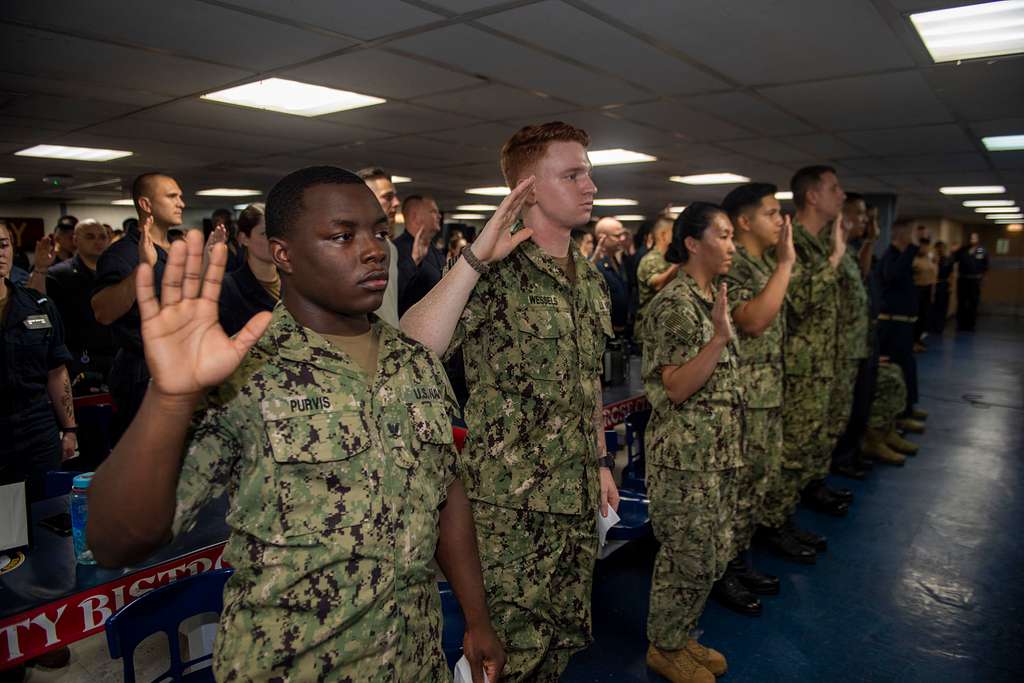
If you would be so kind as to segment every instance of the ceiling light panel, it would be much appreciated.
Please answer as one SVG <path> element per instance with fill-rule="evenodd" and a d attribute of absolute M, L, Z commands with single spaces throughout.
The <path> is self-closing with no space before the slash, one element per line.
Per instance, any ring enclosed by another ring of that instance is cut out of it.
<path fill-rule="evenodd" d="M 12 177 L 0 177 L 0 184 L 5 184 L 10 183 L 15 181 L 16 179 Z"/>
<path fill-rule="evenodd" d="M 486 218 L 486 216 L 482 214 L 474 213 L 455 213 L 449 216 L 452 220 L 482 220 Z"/>
<path fill-rule="evenodd" d="M 196 196 L 231 197 L 237 197 L 258 196 L 262 194 L 259 190 L 250 189 L 228 188 L 213 188 L 201 190 L 196 192 Z"/>
<path fill-rule="evenodd" d="M 298 116 L 311 117 L 381 104 L 387 100 L 372 96 L 279 78 L 270 78 L 203 95 L 202 99 Z"/>
<path fill-rule="evenodd" d="M 624 214 L 612 217 L 622 222 L 626 222 L 641 221 L 645 220 L 645 216 L 638 214 Z"/>
<path fill-rule="evenodd" d="M 991 199 L 993 200 L 968 200 L 963 202 L 963 206 L 968 208 L 977 207 L 995 207 L 1012 206 L 1015 204 L 1014 200 Z"/>
<path fill-rule="evenodd" d="M 392 183 L 395 184 L 405 183 L 412 182 L 412 178 L 398 175 L 392 175 L 391 178 Z"/>
<path fill-rule="evenodd" d="M 749 182 L 751 178 L 732 173 L 709 173 L 707 174 L 702 174 L 683 176 L 671 176 L 669 180 L 675 182 L 686 184 L 699 185 L 731 184 L 744 183 Z"/>
<path fill-rule="evenodd" d="M 794 194 L 790 191 L 780 191 L 775 193 L 775 198 L 780 201 L 788 200 L 792 200 Z"/>
<path fill-rule="evenodd" d="M 623 198 L 600 198 L 593 201 L 594 206 L 636 206 L 640 203 L 636 200 Z"/>
<path fill-rule="evenodd" d="M 128 197 L 127 199 L 120 199 L 112 201 L 110 205 L 119 206 L 134 206 L 134 201 Z"/>
<path fill-rule="evenodd" d="M 909 15 L 911 22 L 935 62 L 945 62 L 1019 53 L 1024 51 L 1024 0 L 1002 0 L 997 2 L 983 3 L 919 13 Z"/>
<path fill-rule="evenodd" d="M 16 156 L 21 156 L 95 162 L 103 162 L 131 156 L 133 152 L 120 150 L 52 145 L 38 145 L 15 152 Z"/>
<path fill-rule="evenodd" d="M 987 220 L 1018 220 L 1024 218 L 1024 213 L 1018 213 L 1008 214 L 996 214 L 984 216 Z"/>
<path fill-rule="evenodd" d="M 498 208 L 497 205 L 481 204 L 464 204 L 456 206 L 456 209 L 462 211 L 476 212 L 483 211 L 494 211 Z"/>
<path fill-rule="evenodd" d="M 490 187 L 469 188 L 465 190 L 466 194 L 489 196 L 505 196 L 511 193 L 510 189 L 504 186 L 494 186 Z"/>
<path fill-rule="evenodd" d="M 1024 150 L 1024 135 L 1007 135 L 1003 136 L 997 136 L 983 137 L 982 142 L 989 151 L 1015 151 Z"/>
<path fill-rule="evenodd" d="M 639 163 L 652 162 L 658 159 L 653 156 L 621 148 L 614 149 L 589 151 L 588 156 L 592 165 L 597 166 Z"/>
<path fill-rule="evenodd" d="M 1004 207 L 983 207 L 974 209 L 976 213 L 990 214 L 999 213 L 1015 213 L 1020 211 L 1020 208 L 1015 205 L 1014 206 Z"/>
<path fill-rule="evenodd" d="M 947 195 L 960 195 L 983 194 L 1002 194 L 1006 191 L 1004 186 L 999 186 L 993 185 L 991 186 L 948 186 L 939 188 L 940 193 Z"/>

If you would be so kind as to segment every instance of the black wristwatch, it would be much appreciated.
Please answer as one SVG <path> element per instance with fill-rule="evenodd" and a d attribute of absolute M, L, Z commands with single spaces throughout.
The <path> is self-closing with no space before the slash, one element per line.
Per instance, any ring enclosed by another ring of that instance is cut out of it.
<path fill-rule="evenodd" d="M 599 466 L 605 468 L 614 469 L 615 461 L 614 456 L 607 454 L 599 458 L 598 457 Z"/>

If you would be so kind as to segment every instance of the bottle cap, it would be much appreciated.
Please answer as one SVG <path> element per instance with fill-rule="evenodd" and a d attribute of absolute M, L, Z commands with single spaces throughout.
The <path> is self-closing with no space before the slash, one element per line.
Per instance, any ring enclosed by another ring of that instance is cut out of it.
<path fill-rule="evenodd" d="M 72 486 L 75 489 L 88 489 L 94 474 L 93 472 L 87 472 L 76 475 L 73 479 Z"/>

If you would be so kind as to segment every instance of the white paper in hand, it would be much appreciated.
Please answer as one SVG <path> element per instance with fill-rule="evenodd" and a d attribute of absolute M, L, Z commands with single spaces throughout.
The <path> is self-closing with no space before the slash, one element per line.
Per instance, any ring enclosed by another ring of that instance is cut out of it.
<path fill-rule="evenodd" d="M 607 532 L 620 521 L 620 517 L 613 508 L 609 505 L 607 517 L 603 517 L 599 507 L 596 513 L 598 535 L 599 539 L 599 548 L 603 547 L 606 543 Z"/>
<path fill-rule="evenodd" d="M 454 670 L 454 683 L 473 683 L 472 673 L 470 665 L 467 658 L 464 655 L 457 663 Z M 489 679 L 485 671 L 484 674 L 484 683 L 490 683 Z"/>

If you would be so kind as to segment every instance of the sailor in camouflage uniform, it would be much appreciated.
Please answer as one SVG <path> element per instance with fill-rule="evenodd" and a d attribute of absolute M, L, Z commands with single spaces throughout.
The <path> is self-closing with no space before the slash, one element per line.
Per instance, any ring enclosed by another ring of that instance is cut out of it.
<path fill-rule="evenodd" d="M 716 205 L 695 201 L 677 218 L 667 259 L 684 263 L 676 279 L 654 297 L 644 318 L 642 375 L 653 412 L 646 433 L 646 461 L 651 520 L 656 538 L 661 543 L 654 566 L 647 628 L 650 645 L 647 655 L 648 666 L 675 683 L 687 682 L 710 683 L 727 669 L 724 656 L 698 643 L 692 634 L 714 582 L 723 574 L 735 551 L 734 532 L 738 485 L 743 475 L 743 395 L 738 354 L 729 316 L 726 285 L 716 286 L 717 277 L 728 272 L 733 253 L 732 227 L 726 214 Z"/>
<path fill-rule="evenodd" d="M 439 358 L 369 313 L 379 306 L 387 280 L 387 221 L 370 191 L 356 175 L 328 166 L 293 172 L 274 187 L 267 201 L 267 230 L 284 286 L 282 301 L 271 313 L 260 313 L 232 340 L 217 325 L 217 296 L 225 260 L 224 247 L 215 248 L 201 294 L 202 240 L 196 231 L 171 250 L 159 304 L 153 295 L 151 270 L 143 268 L 138 277 L 142 332 L 153 381 L 139 414 L 95 480 L 90 496 L 89 541 L 101 563 L 123 563 L 142 557 L 172 529 L 175 534 L 193 527 L 201 506 L 226 492 L 230 535 L 223 559 L 236 570 L 227 583 L 213 661 L 215 677 L 222 681 L 278 680 L 375 682 L 442 681 L 451 678 L 441 648 L 441 613 L 433 559 L 450 580 L 467 617 L 466 649 L 479 682 L 484 667 L 494 681 L 505 658 L 487 616 L 469 506 L 458 473 L 450 424 L 456 406 Z"/>
<path fill-rule="evenodd" d="M 780 583 L 777 577 L 761 573 L 753 568 L 746 553 L 756 528 L 761 524 L 769 535 L 780 536 L 787 516 L 780 474 L 783 444 L 782 421 L 784 316 L 783 305 L 795 255 L 792 244 L 792 227 L 787 217 L 784 221 L 774 184 L 750 183 L 735 188 L 723 200 L 722 205 L 734 227 L 738 244 L 731 268 L 726 277 L 731 311 L 739 336 L 740 369 L 745 395 L 745 466 L 741 471 L 735 530 L 735 557 L 713 595 L 731 609 L 750 614 L 760 613 L 760 606 L 753 594 L 768 595 L 779 593 Z M 782 537 L 776 542 L 786 554 L 807 555 L 807 549 Z M 774 264 L 767 259 L 771 251 L 775 257 Z"/>
<path fill-rule="evenodd" d="M 464 415 L 469 433 L 461 457 L 474 514 L 490 612 L 508 655 L 506 681 L 557 681 L 572 654 L 591 642 L 591 582 L 597 547 L 595 513 L 617 505 L 617 494 L 604 449 L 600 372 L 605 343 L 612 333 L 605 281 L 570 240 L 571 229 L 587 222 L 595 190 L 585 149 L 590 140 L 584 131 L 561 122 L 522 128 L 502 149 L 502 169 L 512 190 L 480 236 L 437 286 L 402 318 L 403 330 L 436 350 L 463 350 L 469 396 Z M 522 223 L 515 221 L 522 208 Z"/>
<path fill-rule="evenodd" d="M 654 243 L 651 249 L 641 259 L 637 268 L 637 276 L 639 303 L 636 330 L 642 330 L 642 315 L 647 306 L 656 294 L 675 278 L 679 268 L 679 264 L 671 264 L 665 260 L 665 254 L 671 242 L 673 221 L 668 215 L 662 215 L 657 219 L 651 233 Z"/>

